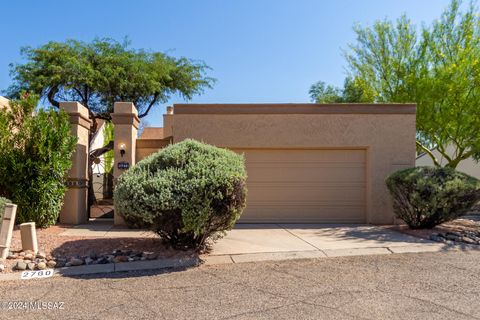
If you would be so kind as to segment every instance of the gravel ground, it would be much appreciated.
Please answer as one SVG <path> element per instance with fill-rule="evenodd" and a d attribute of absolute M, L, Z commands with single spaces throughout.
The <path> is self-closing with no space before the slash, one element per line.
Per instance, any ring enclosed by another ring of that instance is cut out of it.
<path fill-rule="evenodd" d="M 194 252 L 184 251 L 178 251 L 164 246 L 158 238 L 128 238 L 86 237 L 60 236 L 58 235 L 67 229 L 59 224 L 45 229 L 36 229 L 39 251 L 48 255 L 66 257 L 89 255 L 90 251 L 95 251 L 97 254 L 110 253 L 114 250 L 127 250 L 149 252 L 158 255 L 159 258 L 188 257 L 194 255 Z M 22 251 L 20 231 L 17 226 L 13 233 L 10 251 L 17 252 Z M 4 273 L 12 272 L 12 268 L 18 260 L 5 259 L 4 263 L 6 267 Z"/>
<path fill-rule="evenodd" d="M 88 276 L 73 278 L 54 278 L 0 283 L 0 301 L 24 301 L 63 302 L 63 310 L 1 310 L 0 318 L 11 319 L 232 319 L 480 319 L 480 253 L 475 251 L 351 257 L 209 266 L 180 271 L 176 270 L 163 273 L 146 272 Z"/>

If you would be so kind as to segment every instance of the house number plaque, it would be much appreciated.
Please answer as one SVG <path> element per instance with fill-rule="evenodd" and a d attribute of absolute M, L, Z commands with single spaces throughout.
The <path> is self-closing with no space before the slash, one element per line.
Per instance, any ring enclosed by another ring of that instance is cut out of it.
<path fill-rule="evenodd" d="M 124 170 L 129 169 L 129 162 L 120 162 L 117 164 L 117 168 L 120 169 Z"/>

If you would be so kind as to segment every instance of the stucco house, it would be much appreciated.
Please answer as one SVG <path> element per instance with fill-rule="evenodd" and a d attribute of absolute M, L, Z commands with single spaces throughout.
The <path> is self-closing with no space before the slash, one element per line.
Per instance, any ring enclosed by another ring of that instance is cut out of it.
<path fill-rule="evenodd" d="M 140 138 L 136 140 L 136 161 L 169 144 L 191 138 L 244 154 L 246 159 L 248 196 L 247 205 L 240 222 L 271 223 L 361 223 L 388 224 L 395 223 L 390 197 L 384 179 L 391 173 L 400 169 L 415 166 L 415 156 L 416 106 L 412 104 L 355 104 L 351 105 L 339 104 L 178 104 L 168 109 L 164 116 L 164 128 L 146 128 Z"/>

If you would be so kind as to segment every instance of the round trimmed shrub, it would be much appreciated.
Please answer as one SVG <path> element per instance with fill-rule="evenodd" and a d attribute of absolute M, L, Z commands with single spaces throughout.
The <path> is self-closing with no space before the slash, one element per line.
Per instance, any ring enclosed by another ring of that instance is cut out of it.
<path fill-rule="evenodd" d="M 145 227 L 155 231 L 165 242 L 178 249 L 204 249 L 207 239 L 216 239 L 224 235 L 226 230 L 230 230 L 239 218 L 246 204 L 246 173 L 243 156 L 228 150 L 219 148 L 192 140 L 186 140 L 167 147 L 141 161 L 119 177 L 114 192 L 115 212 L 121 215 L 130 227 Z"/>
<path fill-rule="evenodd" d="M 386 181 L 388 187 L 393 197 L 393 206 L 396 217 L 402 219 L 411 229 L 427 228 L 431 228 L 437 225 L 457 218 L 465 214 L 474 204 L 480 200 L 480 181 L 475 178 L 447 167 L 416 167 L 398 171 L 389 176 Z"/>

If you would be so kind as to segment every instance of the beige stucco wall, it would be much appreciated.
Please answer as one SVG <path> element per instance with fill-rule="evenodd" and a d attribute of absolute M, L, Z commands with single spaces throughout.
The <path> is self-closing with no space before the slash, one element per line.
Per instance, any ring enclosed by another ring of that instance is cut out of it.
<path fill-rule="evenodd" d="M 170 144 L 170 142 L 167 138 L 166 140 L 162 139 L 137 139 L 136 144 L 136 162 L 140 161 L 151 154 L 156 152 Z"/>
<path fill-rule="evenodd" d="M 394 171 L 415 165 L 415 107 L 411 105 L 399 106 L 397 110 L 391 106 L 376 105 L 372 106 L 355 106 L 350 109 L 344 105 L 304 105 L 295 110 L 294 105 L 278 108 L 274 104 L 272 108 L 248 106 L 243 110 L 234 105 L 217 105 L 209 110 L 208 105 L 198 105 L 193 108 L 189 105 L 175 105 L 172 125 L 173 143 L 192 138 L 221 147 L 236 149 L 245 149 L 252 148 L 261 149 L 286 148 L 365 149 L 367 154 L 366 183 L 366 200 L 367 222 L 377 224 L 386 224 L 393 223 L 394 219 L 390 196 L 385 185 L 385 178 Z M 389 111 L 382 114 L 382 108 Z"/>

